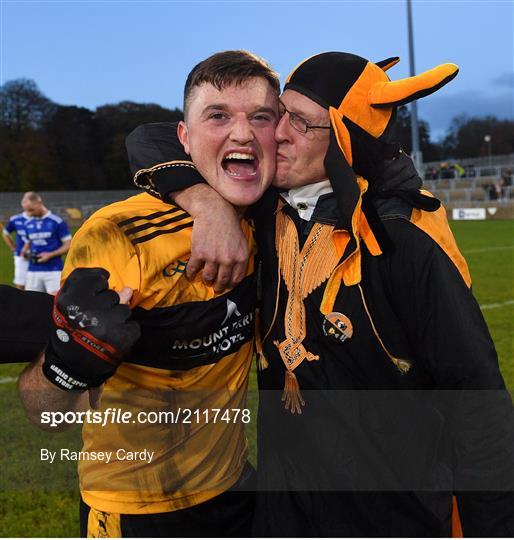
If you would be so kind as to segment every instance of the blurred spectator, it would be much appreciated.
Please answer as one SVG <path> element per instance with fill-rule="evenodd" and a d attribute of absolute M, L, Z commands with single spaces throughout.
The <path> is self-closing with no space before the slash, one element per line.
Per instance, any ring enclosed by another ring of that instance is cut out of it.
<path fill-rule="evenodd" d="M 437 180 L 439 177 L 439 173 L 437 169 L 438 168 L 431 166 L 433 167 L 426 168 L 425 171 L 425 180 Z"/>
<path fill-rule="evenodd" d="M 502 200 L 506 202 L 509 198 L 509 187 L 513 185 L 513 180 L 512 169 L 507 169 L 502 172 L 502 188 L 501 186 L 502 192 Z"/>
<path fill-rule="evenodd" d="M 503 199 L 503 178 L 501 178 L 494 183 L 494 187 L 496 194 L 496 199 L 500 201 L 500 203 Z"/>
<path fill-rule="evenodd" d="M 29 192 L 24 195 L 23 201 L 27 201 L 27 211 L 31 217 L 25 222 L 25 229 L 27 241 L 21 252 L 29 256 L 29 263 L 25 288 L 28 290 L 44 292 L 55 294 L 59 288 L 63 262 L 61 256 L 69 250 L 71 239 L 71 235 L 65 221 L 50 211 L 45 207 L 41 198 L 37 193 Z"/>
<path fill-rule="evenodd" d="M 440 164 L 440 175 L 441 179 L 450 179 L 454 178 L 455 174 L 453 169 L 445 162 L 444 162 Z"/>
<path fill-rule="evenodd" d="M 28 260 L 21 255 L 22 250 L 26 242 L 25 223 L 31 217 L 27 210 L 30 206 L 30 202 L 26 199 L 24 195 L 20 204 L 24 212 L 11 216 L 8 222 L 4 227 L 2 236 L 5 242 L 13 254 L 14 272 L 13 283 L 19 289 L 23 290 L 25 287 L 26 278 L 28 267 Z M 14 242 L 12 238 L 12 233 L 15 233 Z"/>
<path fill-rule="evenodd" d="M 502 172 L 503 185 L 506 187 L 511 186 L 513 183 L 512 169 L 507 169 Z"/>
<path fill-rule="evenodd" d="M 489 183 L 484 185 L 483 186 L 484 191 L 485 190 L 488 200 L 497 200 L 498 198 L 498 192 L 494 183 Z"/>
<path fill-rule="evenodd" d="M 455 163 L 454 162 L 453 167 L 456 173 L 456 177 L 457 176 L 461 178 L 465 176 L 465 171 L 464 167 L 463 167 L 457 163 Z"/>

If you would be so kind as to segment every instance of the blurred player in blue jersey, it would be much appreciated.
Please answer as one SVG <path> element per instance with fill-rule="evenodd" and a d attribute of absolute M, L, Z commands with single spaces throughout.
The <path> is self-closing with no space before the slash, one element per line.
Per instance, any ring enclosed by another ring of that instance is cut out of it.
<path fill-rule="evenodd" d="M 30 193 L 25 195 L 30 201 L 30 205 L 27 210 L 31 217 L 25 222 L 26 243 L 21 253 L 30 252 L 29 264 L 25 286 L 26 290 L 44 292 L 55 294 L 59 288 L 63 262 L 61 256 L 69 250 L 71 239 L 71 234 L 65 221 L 47 209 L 39 195 L 35 193 Z"/>
<path fill-rule="evenodd" d="M 14 262 L 14 275 L 13 282 L 16 287 L 23 290 L 25 286 L 26 276 L 28 268 L 28 260 L 22 256 L 22 250 L 27 240 L 25 232 L 25 223 L 31 216 L 30 211 L 32 203 L 31 201 L 35 194 L 31 191 L 24 194 L 21 203 L 24 212 L 12 215 L 4 228 L 2 237 L 13 254 Z M 13 242 L 12 233 L 16 234 Z"/>

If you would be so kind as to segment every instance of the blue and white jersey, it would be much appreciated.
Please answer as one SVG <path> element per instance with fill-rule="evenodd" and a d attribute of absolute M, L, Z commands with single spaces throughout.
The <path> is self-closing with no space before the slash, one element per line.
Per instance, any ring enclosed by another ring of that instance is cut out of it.
<path fill-rule="evenodd" d="M 4 234 L 10 234 L 15 231 L 15 255 L 19 256 L 23 247 L 26 242 L 25 223 L 30 218 L 27 214 L 23 213 L 12 215 L 4 228 Z"/>
<path fill-rule="evenodd" d="M 67 225 L 63 219 L 49 211 L 43 217 L 33 217 L 28 220 L 25 225 L 26 235 L 30 245 L 31 255 L 38 254 L 44 252 L 51 252 L 61 247 L 64 241 L 71 239 L 71 235 Z M 35 262 L 35 257 L 31 256 L 28 271 L 61 271 L 64 265 L 60 256 L 55 257 L 44 263 L 39 263 Z"/>

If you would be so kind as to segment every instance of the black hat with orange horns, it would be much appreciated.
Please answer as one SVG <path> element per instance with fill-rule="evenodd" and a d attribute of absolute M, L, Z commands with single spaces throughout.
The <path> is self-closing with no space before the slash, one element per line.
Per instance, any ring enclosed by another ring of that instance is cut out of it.
<path fill-rule="evenodd" d="M 329 111 L 332 123 L 342 150 L 350 166 L 354 165 L 355 157 L 353 153 L 351 131 L 357 129 L 376 139 L 388 142 L 396 108 L 400 106 L 431 94 L 452 80 L 458 74 L 458 67 L 454 64 L 443 64 L 416 76 L 392 82 L 386 74 L 387 70 L 399 62 L 399 57 L 389 58 L 380 62 L 374 63 L 356 55 L 342 52 L 327 52 L 310 57 L 298 65 L 287 78 L 284 90 L 294 90 L 308 97 Z"/>
<path fill-rule="evenodd" d="M 392 142 L 392 136 L 397 107 L 433 93 L 452 80 L 458 74 L 458 66 L 450 63 L 440 65 L 416 76 L 392 82 L 385 72 L 399 62 L 399 57 L 394 57 L 375 63 L 356 55 L 342 52 L 326 52 L 307 58 L 291 72 L 285 83 L 284 90 L 294 90 L 311 99 L 329 111 L 331 123 L 331 143 L 325 159 L 325 167 L 342 213 L 342 227 L 351 231 L 356 206 L 360 206 L 361 200 L 369 181 L 370 186 L 380 181 L 379 166 L 384 159 L 392 159 L 399 154 L 399 145 Z M 357 182 L 356 174 L 367 180 L 364 190 L 361 182 Z"/>

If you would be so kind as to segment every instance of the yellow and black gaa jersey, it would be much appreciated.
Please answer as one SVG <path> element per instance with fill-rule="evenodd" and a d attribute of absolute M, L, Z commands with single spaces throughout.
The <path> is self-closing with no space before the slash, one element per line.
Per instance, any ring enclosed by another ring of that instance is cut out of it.
<path fill-rule="evenodd" d="M 192 218 L 179 207 L 169 205 L 145 193 L 105 207 L 88 219 L 73 239 L 63 274 L 63 279 L 76 267 L 105 267 L 110 273 L 109 285 L 116 291 L 127 285 L 135 290 L 131 303 L 134 318 L 141 324 L 142 338 L 104 387 L 100 411 L 104 414 L 102 423 L 85 423 L 83 431 L 84 445 L 79 466 L 80 483 L 83 499 L 90 506 L 103 512 L 132 513 L 160 513 L 193 506 L 209 499 L 230 488 L 238 479 L 247 458 L 247 446 L 243 427 L 250 417 L 246 408 L 246 390 L 253 351 L 255 288 L 252 261 L 242 283 L 228 293 L 217 295 L 199 279 L 189 282 L 184 273 L 190 254 Z M 253 250 L 253 235 L 247 223 L 242 223 Z"/>

